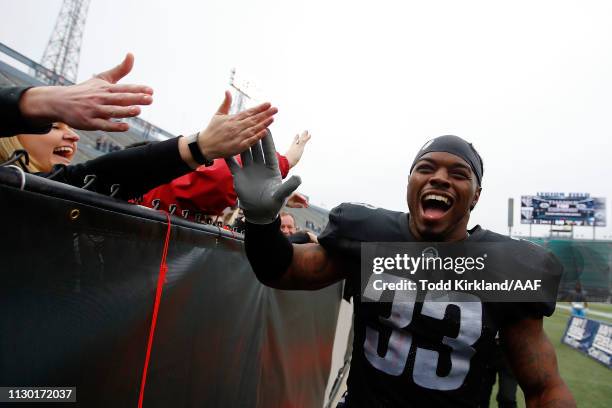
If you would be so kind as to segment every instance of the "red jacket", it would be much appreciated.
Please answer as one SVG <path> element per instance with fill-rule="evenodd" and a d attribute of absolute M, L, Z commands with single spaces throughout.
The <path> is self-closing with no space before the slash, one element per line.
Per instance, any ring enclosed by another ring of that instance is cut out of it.
<path fill-rule="evenodd" d="M 148 207 L 161 209 L 179 216 L 192 218 L 198 213 L 205 215 L 219 215 L 225 208 L 235 206 L 237 202 L 237 197 L 233 184 L 233 178 L 224 159 L 216 159 L 211 167 L 200 166 L 192 172 L 175 179 L 169 183 L 157 187 L 145 194 L 140 204 Z M 287 158 L 277 153 L 280 171 L 283 178 L 287 176 L 289 169 L 289 164 Z M 238 155 L 237 160 L 241 162 Z"/>

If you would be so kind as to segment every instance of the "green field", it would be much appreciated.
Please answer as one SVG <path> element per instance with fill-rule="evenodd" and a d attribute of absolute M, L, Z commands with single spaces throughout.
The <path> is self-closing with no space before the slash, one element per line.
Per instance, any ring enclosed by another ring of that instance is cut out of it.
<path fill-rule="evenodd" d="M 594 408 L 607 408 L 612 407 L 612 371 L 594 360 L 572 348 L 561 343 L 561 339 L 571 312 L 557 308 L 555 314 L 544 321 L 544 327 L 546 332 L 556 349 L 560 373 L 562 377 L 572 392 L 579 407 Z M 588 306 L 593 310 L 612 312 L 611 305 L 595 304 Z M 519 407 L 525 407 L 523 395 L 519 388 L 517 398 Z M 497 390 L 493 390 L 490 407 L 497 407 L 495 397 Z M 595 319 L 603 321 L 608 319 L 595 316 L 591 316 Z"/>
<path fill-rule="evenodd" d="M 608 304 L 598 303 L 589 303 L 587 311 L 588 318 L 612 324 L 612 305 Z M 569 302 L 560 302 L 556 304 L 558 310 L 563 308 L 563 306 L 567 307 L 571 307 Z M 608 315 L 607 316 L 601 315 L 601 311 L 602 312 Z M 561 308 L 558 307 L 561 305 Z"/>
<path fill-rule="evenodd" d="M 591 310 L 604 312 L 612 314 L 612 304 L 596 303 L 589 303 L 589 309 Z"/>

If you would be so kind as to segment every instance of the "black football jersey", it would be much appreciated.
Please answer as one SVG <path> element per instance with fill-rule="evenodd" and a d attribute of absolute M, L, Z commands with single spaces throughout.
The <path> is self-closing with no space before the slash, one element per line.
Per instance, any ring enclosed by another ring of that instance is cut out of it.
<path fill-rule="evenodd" d="M 347 284 L 354 299 L 354 333 L 352 359 L 348 383 L 347 407 L 477 407 L 484 378 L 484 369 L 494 350 L 496 334 L 501 327 L 527 317 L 549 316 L 554 312 L 555 303 L 483 303 L 473 295 L 452 292 L 447 302 L 414 302 L 410 304 L 396 300 L 399 296 L 396 292 L 393 302 L 378 303 L 362 301 L 360 290 L 360 251 L 362 242 L 415 242 L 408 228 L 408 214 L 377 208 L 362 204 L 344 203 L 330 211 L 327 228 L 318 238 L 320 244 L 329 252 L 341 254 L 348 273 Z M 529 262 L 538 262 L 560 269 L 560 265 L 548 251 L 529 242 L 521 241 L 529 255 Z M 485 242 L 519 241 L 477 227 L 471 230 L 467 240 Z"/>

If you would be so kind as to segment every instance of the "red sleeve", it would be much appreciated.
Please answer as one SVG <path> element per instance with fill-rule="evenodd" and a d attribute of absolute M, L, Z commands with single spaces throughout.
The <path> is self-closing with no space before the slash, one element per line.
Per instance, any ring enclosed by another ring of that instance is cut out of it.
<path fill-rule="evenodd" d="M 189 210 L 190 215 L 197 213 L 212 215 L 220 214 L 225 208 L 236 206 L 237 198 L 233 185 L 233 178 L 226 163 L 223 159 L 216 159 L 211 167 L 200 166 L 194 171 L 176 179 L 167 184 L 156 187 L 144 195 L 142 205 L 154 208 L 155 200 L 159 200 L 159 209 L 169 211 L 171 204 L 176 206 L 175 214 L 181 216 L 183 210 Z M 289 171 L 289 164 L 286 157 L 277 153 L 279 167 L 282 177 L 286 178 Z M 236 156 L 239 163 L 240 157 Z"/>
<path fill-rule="evenodd" d="M 290 169 L 289 163 L 286 157 L 278 153 L 276 153 L 282 178 L 286 178 Z"/>
<path fill-rule="evenodd" d="M 154 207 L 153 200 L 160 200 L 160 209 L 168 211 L 169 206 L 173 204 L 177 206 L 175 214 L 181 215 L 183 210 L 189 210 L 191 215 L 196 212 L 211 215 L 219 214 L 226 208 L 236 205 L 237 199 L 233 186 L 233 179 L 224 159 L 217 159 L 211 167 L 200 166 L 195 171 L 178 178 L 167 184 L 159 186 L 145 194 L 142 204 L 148 207 Z"/>

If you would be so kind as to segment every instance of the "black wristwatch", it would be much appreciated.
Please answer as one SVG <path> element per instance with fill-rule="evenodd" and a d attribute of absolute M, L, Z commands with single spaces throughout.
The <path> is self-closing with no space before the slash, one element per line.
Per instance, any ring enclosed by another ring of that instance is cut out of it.
<path fill-rule="evenodd" d="M 214 165 L 214 160 L 211 160 L 204 156 L 204 154 L 202 153 L 198 144 L 199 132 L 187 137 L 188 147 L 195 162 L 201 165 L 208 167 Z"/>

